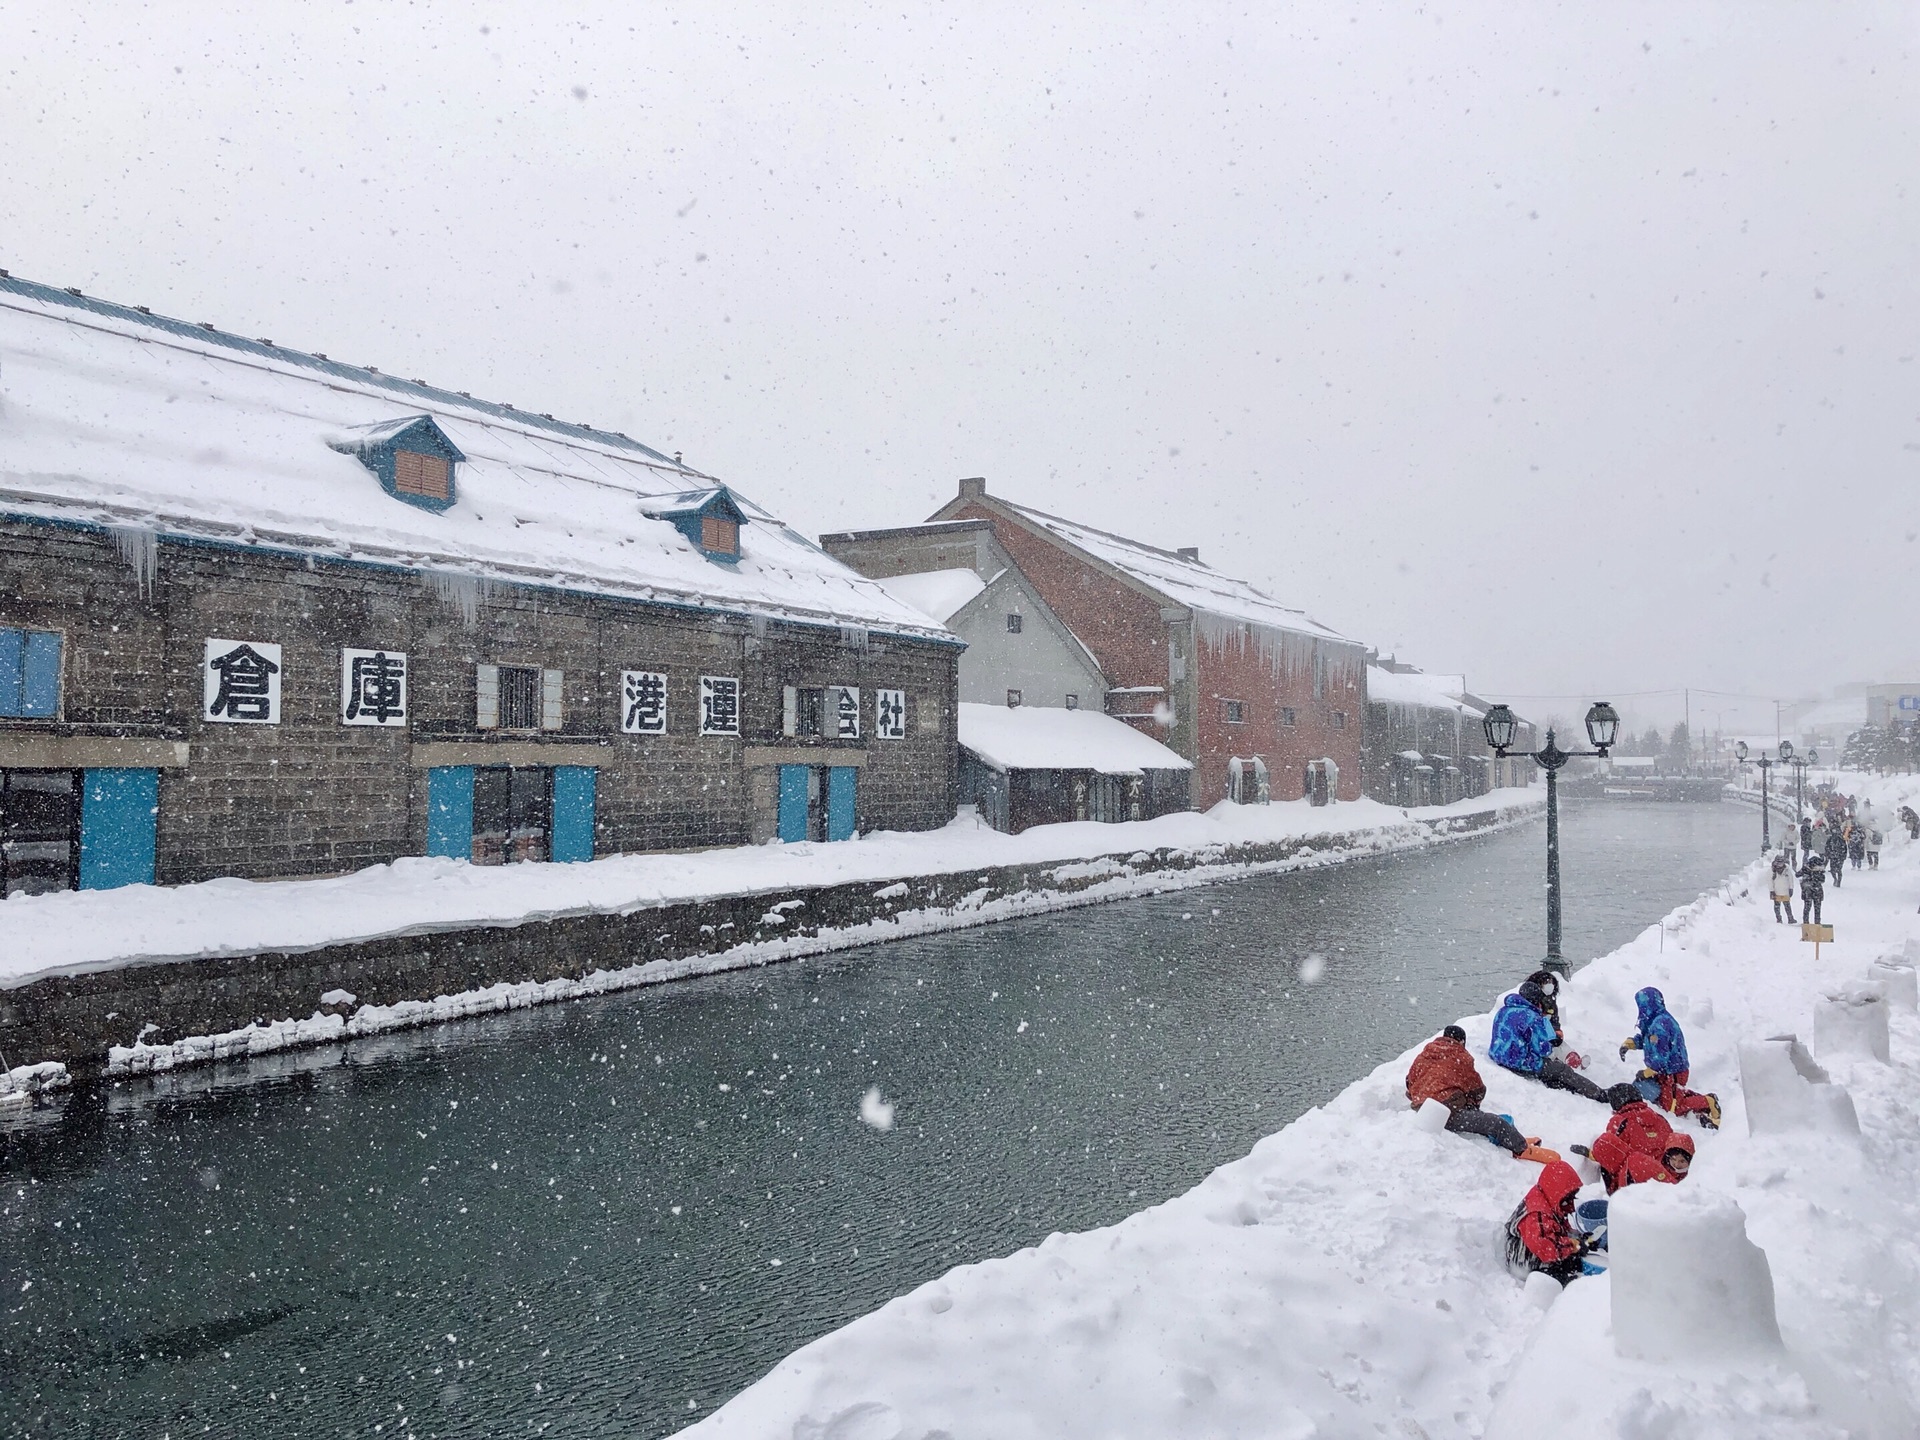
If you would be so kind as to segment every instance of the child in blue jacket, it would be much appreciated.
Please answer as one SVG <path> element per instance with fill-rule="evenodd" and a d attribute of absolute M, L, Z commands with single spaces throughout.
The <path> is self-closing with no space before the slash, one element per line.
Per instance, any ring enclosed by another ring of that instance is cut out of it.
<path fill-rule="evenodd" d="M 1531 977 L 1505 998 L 1493 1021 L 1488 1050 L 1489 1058 L 1501 1067 L 1554 1088 L 1562 1089 L 1592 1100 L 1614 1103 L 1613 1095 L 1552 1055 L 1558 1036 L 1549 1012 L 1554 1006 L 1539 982 Z"/>
<path fill-rule="evenodd" d="M 1685 1088 L 1690 1074 L 1690 1063 L 1682 1027 L 1666 1008 L 1661 990 L 1646 986 L 1635 995 L 1639 1024 L 1636 1033 L 1621 1044 L 1620 1053 L 1623 1060 L 1630 1050 L 1641 1050 L 1646 1065 L 1638 1082 L 1648 1101 L 1675 1115 L 1696 1115 L 1707 1128 L 1718 1129 L 1721 1113 L 1716 1094 L 1698 1093 Z"/>

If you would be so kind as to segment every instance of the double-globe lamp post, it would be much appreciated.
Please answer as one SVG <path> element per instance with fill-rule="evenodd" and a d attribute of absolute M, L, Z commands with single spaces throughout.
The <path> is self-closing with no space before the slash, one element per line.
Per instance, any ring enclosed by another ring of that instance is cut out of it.
<path fill-rule="evenodd" d="M 1594 749 L 1585 752 L 1560 750 L 1553 729 L 1547 730 L 1545 747 L 1535 752 L 1516 752 L 1535 761 L 1547 774 L 1547 952 L 1543 966 L 1557 975 L 1567 975 L 1571 968 L 1561 953 L 1562 927 L 1557 782 L 1557 773 L 1572 758 L 1606 758 L 1618 734 L 1619 714 L 1608 702 L 1595 702 L 1587 712 L 1584 725 Z M 1519 722 L 1509 706 L 1497 703 L 1488 710 L 1484 722 L 1485 735 L 1494 753 L 1501 758 L 1510 757 Z"/>
<path fill-rule="evenodd" d="M 1795 809 L 1792 823 L 1796 832 L 1790 836 L 1789 844 L 1797 846 L 1798 840 L 1797 828 L 1804 813 L 1804 776 L 1806 769 L 1819 763 L 1817 749 L 1809 749 L 1803 757 L 1797 755 L 1792 741 L 1783 739 L 1779 743 L 1780 763 L 1791 766 L 1795 773 Z M 1736 744 L 1736 757 L 1745 760 L 1746 748 L 1744 742 Z M 1766 828 L 1763 822 L 1763 851 L 1765 847 Z"/>
<path fill-rule="evenodd" d="M 1736 743 L 1735 754 L 1737 762 L 1743 766 L 1752 763 L 1759 767 L 1762 778 L 1762 839 L 1761 852 L 1763 856 L 1771 849 L 1770 838 L 1770 808 L 1768 782 L 1770 771 L 1775 764 L 1789 761 L 1792 750 L 1791 741 L 1780 741 L 1781 761 L 1777 762 L 1763 753 L 1751 758 L 1748 744 L 1743 740 Z"/>

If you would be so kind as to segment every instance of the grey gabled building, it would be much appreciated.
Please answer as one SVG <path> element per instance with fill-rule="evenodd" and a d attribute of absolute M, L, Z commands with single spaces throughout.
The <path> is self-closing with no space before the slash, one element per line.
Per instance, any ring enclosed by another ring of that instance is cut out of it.
<path fill-rule="evenodd" d="M 990 521 L 962 520 L 879 530 L 823 535 L 822 548 L 854 569 L 877 580 L 902 600 L 941 623 L 967 644 L 959 663 L 959 698 L 964 702 L 1103 710 L 1109 683 L 1094 656 L 1041 596 L 998 541 Z"/>
<path fill-rule="evenodd" d="M 936 827 L 954 811 L 957 639 L 730 488 L 660 452 L 619 435 L 0 275 L 0 891 L 329 873 L 421 854 L 492 863 Z"/>

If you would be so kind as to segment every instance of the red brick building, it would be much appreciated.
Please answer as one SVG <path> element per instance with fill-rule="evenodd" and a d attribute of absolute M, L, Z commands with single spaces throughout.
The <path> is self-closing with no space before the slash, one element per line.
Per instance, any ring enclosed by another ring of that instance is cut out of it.
<path fill-rule="evenodd" d="M 930 520 L 985 519 L 1033 587 L 1090 650 L 1112 682 L 1108 712 L 1127 720 L 1193 762 L 1192 804 L 1203 809 L 1231 795 L 1252 801 L 1263 779 L 1275 801 L 1302 797 L 1312 763 L 1330 759 L 1338 769 L 1334 794 L 1346 801 L 1362 796 L 1362 734 L 1367 708 L 1365 648 L 1241 581 L 1212 571 L 1193 550 L 1168 551 L 988 496 L 983 479 L 961 480 L 958 496 Z"/>

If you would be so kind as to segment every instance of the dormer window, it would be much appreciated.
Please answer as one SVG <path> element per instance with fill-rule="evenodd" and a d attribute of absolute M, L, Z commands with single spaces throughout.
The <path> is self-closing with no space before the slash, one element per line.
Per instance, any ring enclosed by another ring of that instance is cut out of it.
<path fill-rule="evenodd" d="M 644 511 L 649 517 L 669 522 L 707 559 L 727 565 L 737 564 L 741 556 L 740 529 L 749 519 L 724 485 L 707 489 L 683 492 L 649 501 Z"/>
<path fill-rule="evenodd" d="M 457 501 L 457 466 L 466 459 L 431 416 L 416 415 L 356 428 L 328 440 L 329 447 L 359 459 L 392 498 L 436 513 L 448 509 Z"/>
<path fill-rule="evenodd" d="M 400 450 L 395 452 L 395 489 L 399 494 L 443 501 L 451 500 L 451 466 L 445 458 L 416 451 Z"/>

